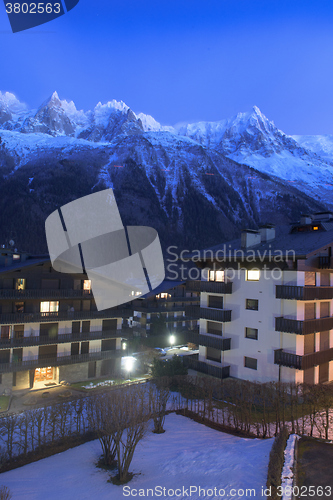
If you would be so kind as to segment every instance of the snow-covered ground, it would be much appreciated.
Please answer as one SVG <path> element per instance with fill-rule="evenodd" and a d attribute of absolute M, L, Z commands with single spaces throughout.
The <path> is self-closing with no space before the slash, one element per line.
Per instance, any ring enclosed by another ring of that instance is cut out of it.
<path fill-rule="evenodd" d="M 184 417 L 171 414 L 166 417 L 165 434 L 156 435 L 150 432 L 137 447 L 130 470 L 137 475 L 125 486 L 117 486 L 108 482 L 109 473 L 96 468 L 95 464 L 101 453 L 100 445 L 97 440 L 26 466 L 0 475 L 0 484 L 8 486 L 13 495 L 13 500 L 89 500 L 120 500 L 126 498 L 140 497 L 178 499 L 201 499 L 231 497 L 238 499 L 247 497 L 262 498 L 261 489 L 265 487 L 269 457 L 273 439 L 264 440 L 240 438 L 213 430 Z M 246 489 L 256 490 L 251 492 Z"/>

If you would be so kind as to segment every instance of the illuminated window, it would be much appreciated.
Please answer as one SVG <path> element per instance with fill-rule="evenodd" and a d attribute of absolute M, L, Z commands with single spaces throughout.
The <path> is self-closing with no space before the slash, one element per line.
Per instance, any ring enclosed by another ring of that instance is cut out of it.
<path fill-rule="evenodd" d="M 16 279 L 15 282 L 15 289 L 18 290 L 25 290 L 25 284 L 26 280 L 24 279 Z"/>
<path fill-rule="evenodd" d="M 83 280 L 83 290 L 89 290 L 90 292 L 91 288 L 91 280 Z"/>
<path fill-rule="evenodd" d="M 12 258 L 14 259 L 12 260 L 20 260 L 20 255 L 18 254 L 13 254 Z"/>
<path fill-rule="evenodd" d="M 161 292 L 160 297 L 165 299 L 169 297 L 171 297 L 171 295 L 167 293 L 162 293 Z"/>
<path fill-rule="evenodd" d="M 249 281 L 259 281 L 260 276 L 260 272 L 259 269 L 253 269 L 251 270 L 247 270 L 246 273 L 246 280 Z"/>
<path fill-rule="evenodd" d="M 319 227 L 318 226 L 314 226 L 311 228 L 315 231 L 319 230 Z"/>
<path fill-rule="evenodd" d="M 209 271 L 209 281 L 211 281 L 224 282 L 224 272 L 223 270 L 219 270 L 217 271 Z"/>
<path fill-rule="evenodd" d="M 40 305 L 40 312 L 46 313 L 51 312 L 58 312 L 59 310 L 59 302 L 57 301 L 50 301 L 52 302 L 47 301 L 43 301 Z"/>

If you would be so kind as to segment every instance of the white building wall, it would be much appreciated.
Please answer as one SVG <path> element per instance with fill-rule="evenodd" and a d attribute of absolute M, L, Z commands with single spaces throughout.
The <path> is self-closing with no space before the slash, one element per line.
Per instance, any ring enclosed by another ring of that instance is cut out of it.
<path fill-rule="evenodd" d="M 232 294 L 223 294 L 223 308 L 231 311 L 231 322 L 224 322 L 222 329 L 224 338 L 231 338 L 231 350 L 222 352 L 222 361 L 220 366 L 230 366 L 230 376 L 255 381 L 279 381 L 279 366 L 274 363 L 274 350 L 280 349 L 299 354 L 303 353 L 304 347 L 304 338 L 293 334 L 275 332 L 275 318 L 282 316 L 292 319 L 300 319 L 299 316 L 304 315 L 304 304 L 300 304 L 295 300 L 284 300 L 276 299 L 275 286 L 283 284 L 298 285 L 298 273 L 294 271 L 284 271 L 278 279 L 272 279 L 271 274 L 266 270 L 266 279 L 262 270 L 259 281 L 246 281 L 246 271 L 242 270 L 233 277 L 233 289 Z M 280 377 L 287 381 L 295 381 L 295 369 L 281 367 Z M 246 327 L 258 329 L 258 340 L 250 339 L 245 337 Z M 257 370 L 245 367 L 244 360 L 245 356 L 257 359 Z M 246 299 L 257 299 L 259 304 L 258 311 L 246 309 Z M 199 350 L 199 359 L 215 366 L 216 362 L 206 361 L 206 348 L 201 346 Z M 201 307 L 207 307 L 208 301 L 208 295 L 218 295 L 209 293 L 201 293 Z M 207 320 L 200 319 L 200 333 L 206 334 Z"/>

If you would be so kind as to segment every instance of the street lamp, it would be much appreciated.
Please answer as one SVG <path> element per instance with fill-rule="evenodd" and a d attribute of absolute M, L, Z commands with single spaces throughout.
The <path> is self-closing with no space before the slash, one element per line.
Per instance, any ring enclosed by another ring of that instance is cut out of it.
<path fill-rule="evenodd" d="M 123 359 L 123 365 L 125 370 L 128 374 L 128 378 L 130 378 L 130 374 L 133 369 L 136 359 L 135 358 L 131 356 L 121 358 Z"/>
<path fill-rule="evenodd" d="M 172 335 L 170 337 L 170 347 L 172 350 L 172 346 L 175 344 L 175 337 L 176 336 Z"/>

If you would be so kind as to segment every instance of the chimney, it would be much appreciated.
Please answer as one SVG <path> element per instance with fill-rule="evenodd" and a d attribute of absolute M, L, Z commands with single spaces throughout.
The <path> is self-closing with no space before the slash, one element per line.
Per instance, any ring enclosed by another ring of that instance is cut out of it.
<path fill-rule="evenodd" d="M 310 215 L 303 214 L 301 215 L 300 224 L 303 225 L 307 225 L 312 223 L 312 216 Z"/>
<path fill-rule="evenodd" d="M 272 224 L 267 224 L 260 226 L 260 229 L 259 229 L 261 237 L 261 242 L 263 242 L 263 243 L 271 241 L 275 239 L 275 226 Z"/>
<path fill-rule="evenodd" d="M 241 236 L 241 247 L 244 248 L 248 248 L 257 245 L 261 243 L 261 236 L 260 232 L 256 230 L 247 229 L 242 231 Z"/>

